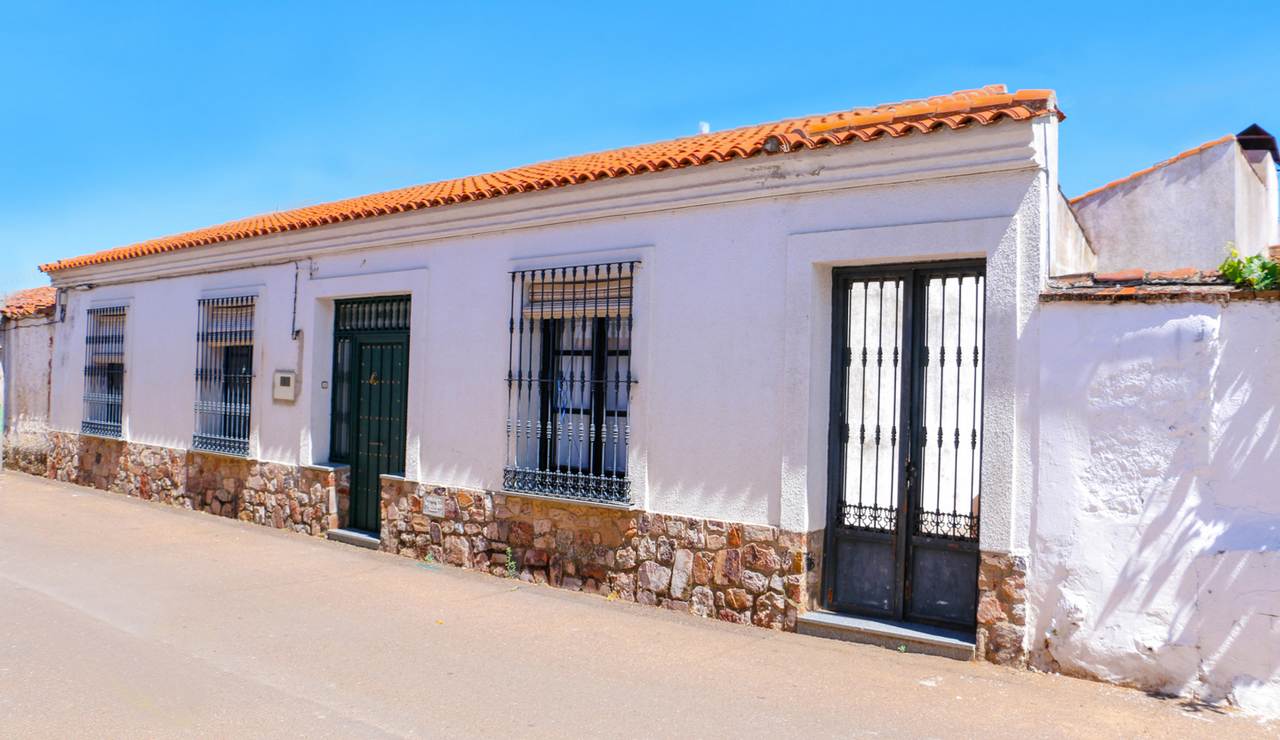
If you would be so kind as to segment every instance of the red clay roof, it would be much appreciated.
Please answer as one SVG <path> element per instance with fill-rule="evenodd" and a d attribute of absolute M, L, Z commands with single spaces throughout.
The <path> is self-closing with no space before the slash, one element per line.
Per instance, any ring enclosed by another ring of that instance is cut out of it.
<path fill-rule="evenodd" d="M 1205 143 L 1176 155 L 1152 166 L 1138 171 L 1089 191 L 1069 200 L 1072 205 L 1080 201 L 1123 184 L 1137 179 L 1174 163 L 1198 154 L 1229 141 L 1236 141 L 1235 135 L 1228 135 Z"/>
<path fill-rule="evenodd" d="M 0 309 L 0 315 L 13 319 L 52 314 L 56 299 L 56 290 L 51 285 L 17 291 L 9 295 Z"/>
<path fill-rule="evenodd" d="M 1005 119 L 1022 121 L 1050 114 L 1061 116 L 1051 90 L 1024 90 L 1009 94 L 1002 84 L 938 96 L 740 128 L 561 159 L 487 174 L 444 181 L 237 220 L 220 225 L 44 264 L 40 269 L 49 272 L 131 259 L 142 256 L 426 208 L 430 208 L 655 171 L 684 168 L 769 153 L 794 151 L 971 126 L 989 125 Z"/>

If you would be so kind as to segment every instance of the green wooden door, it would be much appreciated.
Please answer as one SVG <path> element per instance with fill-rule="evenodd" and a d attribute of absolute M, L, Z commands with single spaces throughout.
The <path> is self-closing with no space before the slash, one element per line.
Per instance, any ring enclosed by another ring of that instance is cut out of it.
<path fill-rule="evenodd" d="M 355 361 L 353 391 L 354 423 L 352 427 L 351 465 L 352 469 L 350 524 L 352 528 L 368 531 L 378 531 L 380 527 L 380 476 L 384 474 L 402 475 L 404 471 L 408 356 L 408 334 L 378 334 L 353 336 Z"/>

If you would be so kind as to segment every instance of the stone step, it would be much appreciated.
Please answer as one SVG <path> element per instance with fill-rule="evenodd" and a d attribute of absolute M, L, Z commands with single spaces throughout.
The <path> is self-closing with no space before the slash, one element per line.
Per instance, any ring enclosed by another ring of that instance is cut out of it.
<path fill-rule="evenodd" d="M 874 645 L 905 652 L 933 655 L 967 661 L 975 659 L 975 639 L 973 634 L 926 625 L 895 622 L 818 610 L 803 613 L 797 617 L 797 632 L 808 635 Z"/>
<path fill-rule="evenodd" d="M 380 548 L 380 540 L 378 534 L 354 529 L 336 529 L 328 529 L 325 535 L 328 539 L 359 547 L 376 550 Z"/>

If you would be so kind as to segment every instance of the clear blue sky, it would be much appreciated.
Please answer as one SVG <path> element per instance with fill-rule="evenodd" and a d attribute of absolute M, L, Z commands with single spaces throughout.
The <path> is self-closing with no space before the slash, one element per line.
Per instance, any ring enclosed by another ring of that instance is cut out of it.
<path fill-rule="evenodd" d="M 595 150 L 695 133 L 701 120 L 716 129 L 998 83 L 1056 89 L 1066 114 L 1061 155 L 1063 188 L 1072 195 L 1254 122 L 1280 133 L 1280 2 L 1228 3 L 943 3 L 931 9 L 920 3 L 519 3 L 353 2 L 65 3 L 0 1 L 0 293 L 44 282 L 36 264 L 255 214 Z"/>

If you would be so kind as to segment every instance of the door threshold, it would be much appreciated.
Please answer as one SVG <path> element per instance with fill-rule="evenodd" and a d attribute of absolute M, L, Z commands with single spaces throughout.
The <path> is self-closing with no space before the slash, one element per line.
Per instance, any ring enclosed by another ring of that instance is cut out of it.
<path fill-rule="evenodd" d="M 820 610 L 798 614 L 796 629 L 801 634 L 875 645 L 904 652 L 925 654 L 967 661 L 973 660 L 976 654 L 974 634 L 955 630 L 919 624 L 884 620 Z"/>
<path fill-rule="evenodd" d="M 348 528 L 334 528 L 326 531 L 326 538 L 332 540 L 346 544 L 375 550 L 380 549 L 380 538 L 378 533 Z"/>

